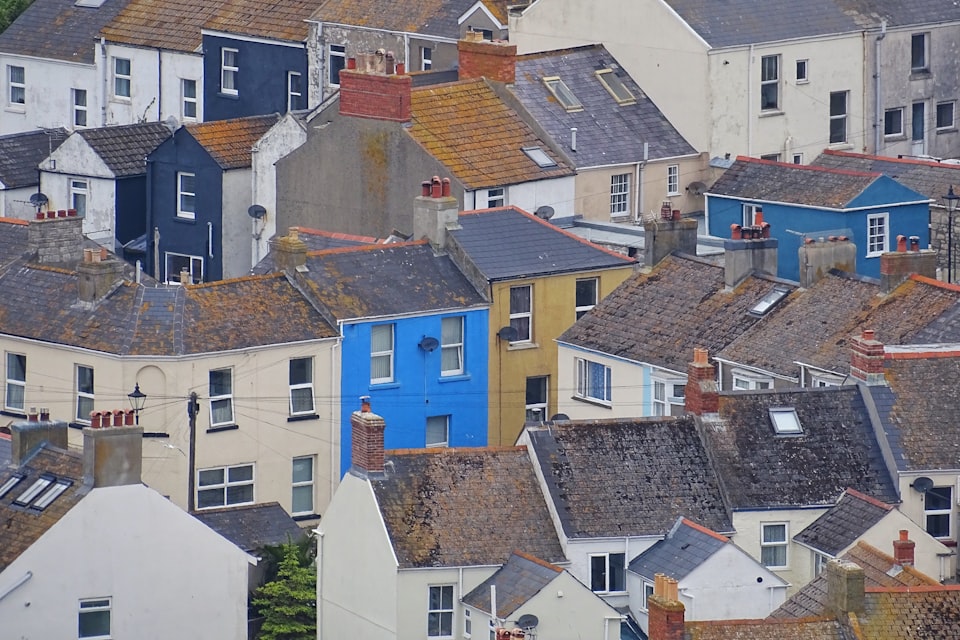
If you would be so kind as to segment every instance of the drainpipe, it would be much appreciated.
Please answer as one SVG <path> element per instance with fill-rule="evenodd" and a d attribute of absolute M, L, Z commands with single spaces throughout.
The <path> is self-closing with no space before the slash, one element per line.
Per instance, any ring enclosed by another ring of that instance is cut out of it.
<path fill-rule="evenodd" d="M 747 156 L 753 157 L 752 142 L 753 144 L 754 115 L 754 104 L 755 98 L 753 89 L 754 85 L 754 55 L 755 44 L 749 44 L 748 71 L 748 112 L 747 135 Z M 783 70 L 779 70 L 781 74 Z"/>
<path fill-rule="evenodd" d="M 0 601 L 1 601 L 33 577 L 32 571 L 28 571 L 8 587 L 2 591 L 0 591 Z"/>
<path fill-rule="evenodd" d="M 410 52 L 409 33 L 404 32 L 403 38 L 404 52 L 404 60 L 406 64 L 406 69 L 408 73 L 413 70 L 412 62 L 410 56 Z"/>
<path fill-rule="evenodd" d="M 100 48 L 102 61 L 101 68 L 101 98 L 100 102 L 101 120 L 100 127 L 106 126 L 107 122 L 108 79 L 108 72 L 109 60 L 106 54 L 105 37 L 100 37 Z"/>
<path fill-rule="evenodd" d="M 317 575 L 316 598 L 317 605 L 316 616 L 316 624 L 318 633 L 322 633 L 323 599 L 323 548 L 324 532 L 318 528 L 313 531 L 316 537 L 317 543 L 317 551 L 315 560 Z"/>
<path fill-rule="evenodd" d="M 881 78 L 882 40 L 885 38 L 887 25 L 886 20 L 882 20 L 880 33 L 875 40 L 875 127 L 874 154 L 880 154 L 883 137 L 883 129 L 884 125 L 882 104 L 881 99 Z"/>
<path fill-rule="evenodd" d="M 341 419 L 338 415 L 340 403 L 335 401 L 329 405 L 330 443 L 330 452 L 331 470 L 329 483 L 330 487 L 329 494 L 330 500 L 335 493 L 341 473 L 333 472 L 334 469 L 342 472 L 340 465 L 341 450 L 343 445 L 341 435 L 336 432 L 342 428 Z M 339 397 L 340 382 L 337 375 L 337 364 L 339 360 L 336 353 L 340 349 L 343 332 L 343 324 L 339 321 L 338 326 L 340 339 L 333 344 L 330 356 L 330 398 Z M 340 442 L 339 447 L 334 447 L 334 442 Z"/>
<path fill-rule="evenodd" d="M 157 49 L 158 59 L 158 72 L 157 111 L 157 119 L 158 121 L 162 120 L 163 107 L 162 96 L 163 79 L 162 64 L 162 50 L 159 46 Z"/>

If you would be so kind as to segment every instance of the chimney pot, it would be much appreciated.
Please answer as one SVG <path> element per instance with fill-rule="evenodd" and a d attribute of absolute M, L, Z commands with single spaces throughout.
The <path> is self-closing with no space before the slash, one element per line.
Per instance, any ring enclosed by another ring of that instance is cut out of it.
<path fill-rule="evenodd" d="M 396 75 L 405 75 L 405 64 L 403 63 L 397 63 L 395 67 L 395 69 Z"/>
<path fill-rule="evenodd" d="M 731 239 L 736 240 L 743 239 L 743 234 L 741 225 L 734 223 L 730 225 L 731 233 Z"/>
<path fill-rule="evenodd" d="M 361 410 L 360 408 L 361 413 L 371 413 L 371 400 L 370 396 L 361 396 L 360 398 L 361 406 Z"/>
<path fill-rule="evenodd" d="M 421 196 L 425 197 L 429 197 L 431 193 L 431 187 L 432 183 L 428 180 L 421 182 Z"/>
<path fill-rule="evenodd" d="M 357 66 L 357 61 L 355 57 L 351 57 L 347 59 L 346 64 L 346 68 L 350 70 L 355 70 Z"/>
<path fill-rule="evenodd" d="M 134 426 L 135 416 L 135 412 L 132 408 L 124 411 L 124 426 Z"/>
<path fill-rule="evenodd" d="M 189 272 L 187 268 L 183 268 L 180 272 L 180 285 L 185 286 L 191 284 L 191 278 Z"/>
<path fill-rule="evenodd" d="M 910 251 L 915 252 L 920 252 L 920 241 L 919 236 L 910 236 L 909 241 Z"/>
<path fill-rule="evenodd" d="M 63 218 L 67 217 L 67 211 L 65 210 L 58 210 L 57 215 L 59 218 Z"/>
<path fill-rule="evenodd" d="M 112 411 L 113 417 L 113 426 L 118 427 L 123 426 L 124 420 L 124 410 L 120 409 Z"/>
<path fill-rule="evenodd" d="M 910 540 L 908 530 L 899 530 L 899 539 L 893 542 L 894 552 L 894 557 L 897 563 L 902 566 L 910 566 L 914 565 L 915 559 L 915 542 Z"/>
<path fill-rule="evenodd" d="M 875 331 L 871 329 L 866 329 L 862 331 L 862 338 L 865 340 L 875 340 Z"/>
<path fill-rule="evenodd" d="M 50 417 L 50 412 L 49 408 L 40 408 L 39 420 L 44 422 L 49 421 Z"/>
<path fill-rule="evenodd" d="M 36 218 L 37 220 L 41 220 L 45 219 L 46 216 L 44 212 L 40 211 L 39 210 L 36 214 Z"/>
<path fill-rule="evenodd" d="M 681 218 L 681 210 L 679 209 L 673 209 L 671 219 L 674 220 L 680 220 Z"/>
<path fill-rule="evenodd" d="M 48 210 L 46 215 L 47 219 L 52 219 L 56 217 L 56 210 Z"/>
<path fill-rule="evenodd" d="M 905 252 L 907 249 L 907 240 L 906 236 L 902 235 L 898 235 L 896 239 L 897 242 L 896 247 L 896 252 Z"/>
<path fill-rule="evenodd" d="M 79 214 L 78 213 L 76 209 L 68 209 L 67 212 L 67 216 L 70 217 L 75 217 Z"/>
<path fill-rule="evenodd" d="M 451 189 L 451 181 L 449 177 L 442 178 L 442 197 L 450 197 Z"/>
<path fill-rule="evenodd" d="M 36 407 L 31 407 L 28 414 L 28 421 L 33 422 L 39 422 L 39 416 Z"/>
<path fill-rule="evenodd" d="M 442 193 L 442 185 L 439 176 L 433 176 L 432 180 L 431 189 L 431 197 L 436 198 L 441 197 Z"/>
<path fill-rule="evenodd" d="M 762 209 L 759 208 L 755 210 L 754 217 L 754 226 L 762 226 L 764 223 L 764 219 Z"/>
<path fill-rule="evenodd" d="M 93 429 L 97 429 L 101 427 L 101 416 L 100 412 L 96 411 L 92 411 L 90 414 L 90 427 Z"/>

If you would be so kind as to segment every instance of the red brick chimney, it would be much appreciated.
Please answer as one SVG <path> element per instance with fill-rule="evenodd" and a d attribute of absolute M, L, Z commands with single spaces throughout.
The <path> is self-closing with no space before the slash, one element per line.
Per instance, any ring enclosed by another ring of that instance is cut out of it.
<path fill-rule="evenodd" d="M 893 541 L 894 553 L 894 557 L 897 563 L 902 566 L 910 566 L 914 565 L 915 555 L 915 542 L 908 539 L 908 530 L 899 530 L 899 539 Z"/>
<path fill-rule="evenodd" d="M 719 393 L 714 366 L 709 362 L 708 351 L 702 348 L 694 348 L 694 360 L 688 365 L 688 376 L 685 391 L 685 412 L 699 415 L 706 413 L 715 413 L 719 411 Z"/>
<path fill-rule="evenodd" d="M 384 64 L 379 64 L 377 56 L 381 55 L 379 51 L 371 54 L 361 54 L 363 64 L 359 65 L 356 58 L 349 58 L 347 68 L 340 71 L 339 111 L 343 115 L 401 122 L 408 122 L 411 118 L 411 97 L 412 77 L 403 73 L 403 65 L 399 65 L 395 68 L 388 62 L 390 53 L 383 54 Z"/>
<path fill-rule="evenodd" d="M 937 252 L 929 249 L 921 250 L 919 246 L 919 240 L 918 236 L 912 236 L 908 239 L 900 234 L 897 238 L 897 251 L 882 253 L 880 259 L 881 288 L 884 293 L 889 293 L 905 280 L 912 274 L 917 274 L 932 278 L 936 278 L 937 260 Z"/>
<path fill-rule="evenodd" d="M 863 330 L 862 335 L 851 339 L 851 376 L 871 386 L 885 384 L 884 369 L 884 346 L 882 342 L 877 341 L 873 330 Z"/>
<path fill-rule="evenodd" d="M 678 599 L 678 581 L 668 577 L 663 574 L 659 573 L 655 575 L 654 592 L 647 600 L 648 604 L 648 640 L 682 640 L 684 634 L 685 618 L 685 607 Z"/>
<path fill-rule="evenodd" d="M 352 460 L 351 471 L 362 477 L 367 477 L 384 473 L 384 440 L 385 422 L 383 418 L 371 412 L 370 400 L 369 396 L 362 396 L 361 401 L 361 409 L 351 414 L 352 440 Z"/>
<path fill-rule="evenodd" d="M 458 41 L 459 67 L 459 79 L 463 80 L 484 77 L 490 80 L 507 83 L 515 83 L 515 71 L 517 46 L 501 41 L 484 41 L 481 33 L 468 31 L 463 39 Z"/>

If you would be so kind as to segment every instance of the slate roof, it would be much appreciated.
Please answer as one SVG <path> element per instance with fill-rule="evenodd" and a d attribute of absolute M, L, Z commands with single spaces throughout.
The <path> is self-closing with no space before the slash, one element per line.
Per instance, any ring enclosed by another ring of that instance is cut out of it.
<path fill-rule="evenodd" d="M 281 119 L 279 114 L 255 116 L 185 125 L 186 130 L 200 145 L 204 147 L 214 160 L 225 170 L 250 167 L 252 149 L 256 142 L 272 128 Z"/>
<path fill-rule="evenodd" d="M 794 540 L 834 557 L 838 556 L 841 551 L 852 544 L 892 510 L 893 506 L 879 501 L 849 488 L 841 495 L 836 504 L 795 536 Z"/>
<path fill-rule="evenodd" d="M 842 375 L 848 374 L 850 367 L 850 338 L 867 329 L 875 330 L 877 340 L 891 344 L 914 344 L 925 341 L 930 336 L 923 330 L 945 314 L 952 314 L 957 320 L 956 308 L 960 298 L 960 287 L 954 287 L 920 276 L 912 276 L 887 295 L 880 295 L 881 288 L 872 280 L 832 272 L 806 290 L 793 297 L 789 303 L 774 311 L 764 322 L 756 324 L 715 356 L 722 359 L 793 378 L 798 376 L 797 362 Z M 950 326 L 939 325 L 937 333 L 946 341 L 960 342 L 960 321 Z"/>
<path fill-rule="evenodd" d="M 13 134 L 0 137 L 0 188 L 13 189 L 38 185 L 38 166 L 51 152 L 59 147 L 69 134 L 65 129 L 61 128 L 40 130 Z"/>
<path fill-rule="evenodd" d="M 215 15 L 221 4 L 222 0 L 205 0 L 201 2 L 189 0 L 131 0 L 124 10 L 102 28 L 100 33 L 107 41 L 147 48 L 156 48 L 189 53 L 200 53 L 202 41 L 201 29 L 208 20 Z"/>
<path fill-rule="evenodd" d="M 732 292 L 725 288 L 723 267 L 694 257 L 676 254 L 667 257 L 647 272 L 639 272 L 630 277 L 559 337 L 559 341 L 611 355 L 685 373 L 695 347 L 706 348 L 711 355 L 722 350 L 760 320 L 747 311 L 776 286 L 796 287 L 765 276 L 749 276 Z M 774 309 L 764 319 L 765 323 L 778 309 Z"/>
<path fill-rule="evenodd" d="M 448 232 L 486 279 L 492 281 L 619 267 L 634 264 L 635 260 L 608 250 L 580 238 L 516 207 L 503 207 L 462 213 L 458 219 L 460 228 Z"/>
<path fill-rule="evenodd" d="M 850 640 L 841 626 L 836 620 L 730 620 L 708 621 L 687 621 L 682 640 Z"/>
<path fill-rule="evenodd" d="M 386 3 L 375 0 L 328 0 L 320 5 L 309 19 L 313 21 L 358 26 L 368 28 L 415 33 L 452 38 L 459 38 L 458 19 L 475 4 L 477 0 L 396 0 Z M 487 0 L 483 3 L 502 24 L 507 24 L 507 6 L 514 3 L 510 0 Z"/>
<path fill-rule="evenodd" d="M 109 22 L 128 4 L 129 0 L 107 0 L 98 8 L 76 6 L 75 0 L 36 0 L 5 30 L 0 35 L 0 51 L 24 56 L 60 60 L 91 65 L 95 62 L 95 41 L 100 28 Z"/>
<path fill-rule="evenodd" d="M 75 134 L 83 138 L 117 177 L 126 177 L 146 174 L 146 157 L 160 144 L 172 135 L 171 131 L 164 123 L 154 122 L 76 130 Z"/>
<path fill-rule="evenodd" d="M 407 132 L 469 189 L 487 188 L 573 175 L 574 171 L 494 90 L 487 80 L 481 78 L 411 89 L 412 120 Z M 557 166 L 541 168 L 522 151 L 522 147 L 539 147 L 555 162 Z"/>
<path fill-rule="evenodd" d="M 933 161 L 905 158 L 874 156 L 839 151 L 825 150 L 810 164 L 816 166 L 835 169 L 881 173 L 895 180 L 901 184 L 933 200 L 935 204 L 941 204 L 943 196 L 947 194 L 950 186 L 960 184 L 960 166 Z"/>
<path fill-rule="evenodd" d="M 849 487 L 889 503 L 898 502 L 897 490 L 885 466 L 860 389 L 856 385 L 826 388 L 802 388 L 786 390 L 720 392 L 719 414 L 701 416 L 702 430 L 731 506 L 736 509 L 785 508 L 834 504 L 837 495 Z M 769 408 L 794 407 L 802 429 L 802 435 L 776 435 L 769 416 Z"/>
<path fill-rule="evenodd" d="M 864 601 L 864 612 L 858 616 L 859 628 L 865 640 L 960 640 L 960 585 L 938 585 L 936 586 L 900 587 L 867 590 Z"/>
<path fill-rule="evenodd" d="M 308 24 L 306 20 L 317 7 L 319 0 L 226 0 L 216 10 L 213 16 L 203 24 L 204 29 L 228 33 L 247 35 L 284 41 L 303 42 L 308 36 Z"/>
<path fill-rule="evenodd" d="M 549 562 L 563 562 L 565 558 L 534 473 L 530 457 L 525 447 L 506 448 L 440 448 L 420 450 L 395 450 L 386 452 L 386 478 L 370 481 L 401 568 L 451 567 L 505 564 L 516 549 Z"/>
<path fill-rule="evenodd" d="M 308 270 L 301 275 L 311 283 L 315 297 L 340 321 L 362 318 L 389 316 L 431 310 L 463 309 L 488 304 L 470 283 L 447 255 L 436 255 L 428 242 L 424 241 L 371 245 L 330 250 L 308 254 L 306 266 Z"/>
<path fill-rule="evenodd" d="M 648 418 L 571 421 L 558 421 L 545 428 L 532 428 L 527 431 L 564 532 L 568 538 L 615 537 L 666 534 L 681 515 L 716 531 L 731 532 L 732 524 L 721 494 L 719 480 L 712 469 L 692 418 Z"/>
<path fill-rule="evenodd" d="M 696 150 L 679 133 L 650 99 L 601 44 L 517 56 L 516 79 L 512 91 L 535 119 L 560 146 L 570 151 L 570 127 L 577 127 L 577 152 L 567 154 L 578 168 L 636 162 L 643 159 L 643 144 L 648 143 L 649 160 L 654 160 L 696 154 Z M 634 104 L 620 106 L 597 77 L 596 70 L 611 67 L 637 100 Z M 581 103 L 584 110 L 569 113 L 552 95 L 541 79 L 554 76 L 560 77 Z"/>
<path fill-rule="evenodd" d="M 207 509 L 196 512 L 193 516 L 246 552 L 254 552 L 264 547 L 297 542 L 306 535 L 306 531 L 297 524 L 278 503 L 272 502 L 246 506 L 217 509 Z"/>
<path fill-rule="evenodd" d="M 308 252 L 314 252 L 340 248 L 353 247 L 383 243 L 380 239 L 372 237 L 340 233 L 301 227 L 290 227 L 298 230 L 299 238 L 306 245 Z M 251 271 L 255 274 L 265 274 L 274 271 L 276 267 L 273 254 L 271 250 Z"/>
<path fill-rule="evenodd" d="M 680 517 L 665 538 L 659 541 L 629 562 L 629 570 L 652 581 L 657 573 L 661 573 L 679 581 L 683 579 L 727 544 L 729 539 L 697 525 L 691 521 Z"/>
<path fill-rule="evenodd" d="M 521 552 L 514 552 L 505 564 L 486 580 L 464 596 L 461 602 L 485 612 L 491 612 L 490 586 L 496 586 L 497 617 L 508 618 L 520 607 L 536 595 L 562 573 L 561 568 Z"/>

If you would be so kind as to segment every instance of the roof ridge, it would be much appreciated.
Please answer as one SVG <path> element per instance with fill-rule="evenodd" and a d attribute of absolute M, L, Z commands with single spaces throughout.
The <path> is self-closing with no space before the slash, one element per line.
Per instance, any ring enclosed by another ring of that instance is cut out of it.
<path fill-rule="evenodd" d="M 865 593 L 876 593 L 880 594 L 885 593 L 897 594 L 906 593 L 934 593 L 943 591 L 948 592 L 960 592 L 960 584 L 938 584 L 934 585 L 928 584 L 926 585 L 909 585 L 885 587 L 865 587 Z"/>
<path fill-rule="evenodd" d="M 909 276 L 909 279 L 918 282 L 934 286 L 943 289 L 951 291 L 960 292 L 960 284 L 956 283 L 949 283 L 915 273 Z"/>
<path fill-rule="evenodd" d="M 722 541 L 726 543 L 731 541 L 729 538 L 695 522 L 685 517 L 680 517 L 683 524 L 695 530 Z"/>
<path fill-rule="evenodd" d="M 0 217 L 0 223 L 3 223 L 19 225 L 29 225 L 29 221 L 21 219 L 16 218 Z"/>
<path fill-rule="evenodd" d="M 473 454 L 526 451 L 527 447 L 524 445 L 516 445 L 512 446 L 461 447 L 445 447 L 413 448 L 385 449 L 385 455 L 450 454 Z"/>
<path fill-rule="evenodd" d="M 295 226 L 291 229 L 297 229 L 299 233 L 304 233 L 310 235 L 316 235 L 339 239 L 364 241 L 368 241 L 372 243 L 380 243 L 380 239 L 372 236 L 365 236 L 325 230 L 301 226 Z"/>
<path fill-rule="evenodd" d="M 749 163 L 770 165 L 804 171 L 815 171 L 840 175 L 846 175 L 858 177 L 866 177 L 877 178 L 885 175 L 881 172 L 868 172 L 817 166 L 811 165 L 802 165 L 778 161 L 768 160 L 746 156 L 737 156 L 738 161 L 742 160 Z"/>
<path fill-rule="evenodd" d="M 888 511 L 893 511 L 893 506 L 883 502 L 873 497 L 858 491 L 848 486 L 841 498 L 845 495 L 851 495 L 851 496 Z"/>
<path fill-rule="evenodd" d="M 941 167 L 953 170 L 960 170 L 960 164 L 949 164 L 936 160 L 927 160 L 916 158 L 890 157 L 867 154 L 863 154 L 847 151 L 824 149 L 822 154 L 841 157 L 859 158 L 904 164 L 911 164 L 934 167 Z"/>
<path fill-rule="evenodd" d="M 340 247 L 310 251 L 306 252 L 309 257 L 319 257 L 332 254 L 337 254 L 366 251 L 383 250 L 393 248 L 400 248 L 425 245 L 430 241 L 424 239 L 414 241 L 407 241 L 385 244 L 379 243 L 367 245 Z"/>
<path fill-rule="evenodd" d="M 223 280 L 186 285 L 186 289 L 192 290 L 225 286 L 236 283 L 241 282 L 277 279 L 283 276 L 283 272 L 280 271 L 263 274 L 251 274 Z"/>
<path fill-rule="evenodd" d="M 512 553 L 524 559 L 539 565 L 553 570 L 558 573 L 562 573 L 563 569 L 553 564 L 518 549 L 515 549 Z"/>

